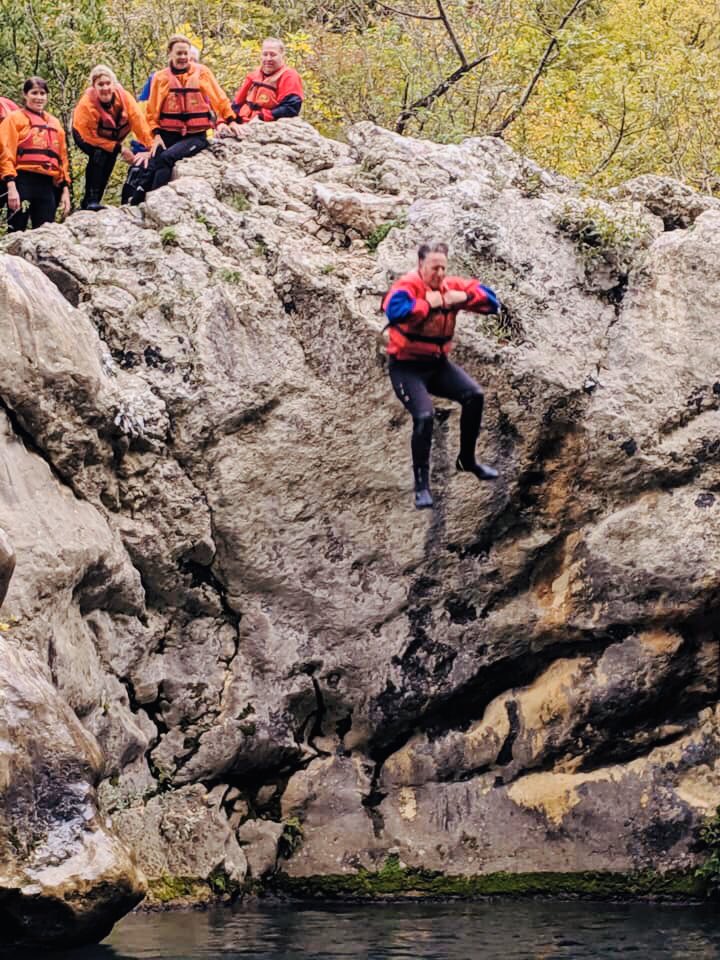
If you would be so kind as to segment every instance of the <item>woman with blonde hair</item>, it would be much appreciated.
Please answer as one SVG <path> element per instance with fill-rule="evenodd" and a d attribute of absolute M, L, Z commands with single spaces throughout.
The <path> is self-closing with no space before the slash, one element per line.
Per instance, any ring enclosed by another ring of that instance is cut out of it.
<path fill-rule="evenodd" d="M 66 138 L 60 121 L 45 111 L 48 98 L 48 84 L 43 78 L 34 76 L 27 79 L 23 86 L 23 104 L 21 108 L 8 114 L 0 125 L 0 176 L 7 186 L 7 216 L 9 233 L 25 230 L 30 219 L 33 229 L 53 221 L 59 202 L 64 216 L 70 213 L 69 183 L 70 177 Z"/>
<path fill-rule="evenodd" d="M 104 64 L 99 64 L 90 71 L 89 85 L 73 111 L 72 130 L 75 143 L 88 157 L 85 175 L 85 194 L 81 203 L 81 209 L 96 210 L 102 209 L 101 200 L 119 154 L 128 163 L 146 163 L 149 155 L 145 153 L 134 155 L 129 148 L 122 145 L 130 131 L 149 150 L 152 143 L 152 136 L 144 114 L 134 97 L 121 86 L 112 70 Z"/>

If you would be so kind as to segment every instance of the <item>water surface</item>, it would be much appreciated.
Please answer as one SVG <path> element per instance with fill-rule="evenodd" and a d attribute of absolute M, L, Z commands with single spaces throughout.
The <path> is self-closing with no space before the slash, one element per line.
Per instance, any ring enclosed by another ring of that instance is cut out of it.
<path fill-rule="evenodd" d="M 720 915 L 716 907 L 639 903 L 633 904 L 539 901 L 438 903 L 420 902 L 326 907 L 274 904 L 270 907 L 240 905 L 232 909 L 133 915 L 122 920 L 101 946 L 54 955 L 65 960 L 287 960 L 310 958 L 317 960 L 413 960 L 426 957 L 435 960 L 576 960 L 605 960 L 628 957 L 644 960 L 709 960 L 720 957 Z"/>

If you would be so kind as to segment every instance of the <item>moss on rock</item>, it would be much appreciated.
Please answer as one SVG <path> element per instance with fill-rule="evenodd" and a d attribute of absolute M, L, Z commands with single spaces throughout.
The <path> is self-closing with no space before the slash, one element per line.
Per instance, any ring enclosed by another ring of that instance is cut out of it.
<path fill-rule="evenodd" d="M 622 897 L 637 898 L 678 898 L 699 897 L 703 895 L 703 885 L 691 872 L 662 874 L 649 870 L 632 873 L 590 872 L 561 873 L 555 872 L 514 873 L 502 872 L 469 876 L 449 875 L 438 872 L 402 867 L 396 857 L 390 857 L 378 872 L 361 869 L 353 874 L 301 877 L 278 874 L 272 881 L 273 891 L 301 898 L 344 899 L 365 899 L 402 897 L 461 898 L 466 899 L 489 896 L 534 896 L 606 898 Z"/>

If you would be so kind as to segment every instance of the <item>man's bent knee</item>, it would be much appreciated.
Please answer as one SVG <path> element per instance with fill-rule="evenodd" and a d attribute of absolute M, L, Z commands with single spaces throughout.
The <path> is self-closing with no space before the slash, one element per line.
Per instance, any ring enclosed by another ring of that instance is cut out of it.
<path fill-rule="evenodd" d="M 466 391 L 460 396 L 460 402 L 463 407 L 470 409 L 476 408 L 482 410 L 484 402 L 484 392 L 479 388 Z"/>
<path fill-rule="evenodd" d="M 433 425 L 433 413 L 424 413 L 413 418 L 413 434 L 417 437 L 421 437 L 426 439 L 432 437 Z"/>

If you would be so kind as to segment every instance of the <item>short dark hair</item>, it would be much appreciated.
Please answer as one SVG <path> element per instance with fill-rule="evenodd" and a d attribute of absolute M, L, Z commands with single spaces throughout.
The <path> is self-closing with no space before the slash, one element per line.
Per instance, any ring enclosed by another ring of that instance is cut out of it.
<path fill-rule="evenodd" d="M 27 93 L 34 88 L 41 88 L 44 92 L 49 93 L 48 82 L 39 76 L 32 76 L 25 80 L 23 87 L 23 93 Z"/>
<path fill-rule="evenodd" d="M 435 242 L 431 243 L 424 243 L 420 245 L 417 252 L 418 254 L 418 260 L 422 263 L 429 253 L 440 253 L 446 255 L 447 257 L 449 248 L 447 244 L 443 242 Z"/>

